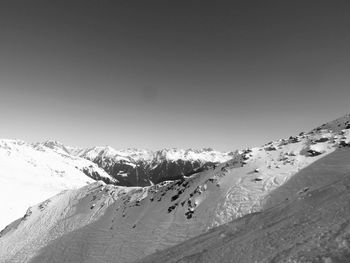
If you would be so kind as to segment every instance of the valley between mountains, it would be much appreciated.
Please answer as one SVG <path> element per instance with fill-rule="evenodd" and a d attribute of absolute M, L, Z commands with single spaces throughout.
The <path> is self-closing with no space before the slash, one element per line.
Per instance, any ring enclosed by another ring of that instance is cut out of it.
<path fill-rule="evenodd" d="M 193 150 L 167 149 L 155 152 L 131 149 L 120 151 L 107 147 L 95 147 L 87 150 L 70 147 L 54 141 L 32 144 L 14 140 L 0 140 L 0 180 L 3 187 L 0 196 L 3 201 L 1 216 L 2 229 L 0 236 L 0 262 L 220 262 L 349 262 L 349 226 L 350 134 L 350 114 L 340 118 L 317 127 L 311 131 L 269 142 L 262 146 L 225 153 L 218 152 L 211 149 Z"/>

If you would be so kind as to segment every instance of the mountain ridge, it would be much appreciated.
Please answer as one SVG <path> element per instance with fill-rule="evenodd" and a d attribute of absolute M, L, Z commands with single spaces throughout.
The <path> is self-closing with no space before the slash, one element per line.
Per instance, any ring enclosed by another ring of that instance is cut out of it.
<path fill-rule="evenodd" d="M 2 233 L 0 239 L 0 258 L 13 262 L 60 262 L 64 261 L 75 262 L 115 262 L 116 258 L 120 262 L 132 262 L 160 250 L 168 248 L 213 229 L 234 220 L 246 220 L 244 216 L 264 213 L 267 206 L 274 207 L 281 205 L 281 194 L 271 200 L 272 194 L 292 180 L 293 176 L 314 163 L 318 169 L 323 169 L 317 161 L 329 155 L 350 146 L 350 130 L 348 126 L 350 115 L 346 115 L 341 120 L 329 122 L 327 127 L 321 126 L 309 132 L 303 132 L 298 135 L 270 142 L 258 147 L 245 149 L 235 153 L 232 159 L 224 163 L 207 167 L 189 176 L 185 176 L 173 181 L 167 181 L 144 187 L 127 187 L 94 183 L 79 189 L 68 191 L 32 207 L 30 213 L 7 227 Z M 298 197 L 309 193 L 303 185 L 292 184 L 291 193 Z M 62 202 L 55 202 L 58 197 Z M 349 152 L 344 150 L 343 155 Z"/>
<path fill-rule="evenodd" d="M 49 147 L 54 150 L 61 153 L 63 152 L 87 159 L 97 164 L 100 168 L 104 169 L 107 173 L 117 180 L 119 185 L 128 186 L 145 186 L 159 183 L 163 181 L 180 179 L 184 176 L 188 176 L 198 169 L 224 162 L 232 158 L 235 152 L 222 152 L 216 151 L 210 148 L 196 149 L 185 149 L 167 148 L 155 151 L 135 149 L 117 150 L 109 146 L 98 146 L 85 149 L 70 147 L 56 141 L 47 141 L 42 143 L 36 144 L 36 147 L 43 146 Z"/>
<path fill-rule="evenodd" d="M 0 191 L 0 198 L 7 201 L 2 204 L 2 209 L 0 221 L 0 228 L 5 227 L 9 223 L 23 214 L 29 206 L 31 206 L 64 190 L 77 188 L 100 179 L 111 182 L 117 182 L 114 178 L 110 177 L 106 172 L 93 163 L 85 159 L 78 157 L 74 157 L 63 153 L 59 153 L 46 147 L 36 147 L 23 141 L 18 140 L 2 139 L 0 142 L 0 182 L 2 186 L 2 191 Z"/>

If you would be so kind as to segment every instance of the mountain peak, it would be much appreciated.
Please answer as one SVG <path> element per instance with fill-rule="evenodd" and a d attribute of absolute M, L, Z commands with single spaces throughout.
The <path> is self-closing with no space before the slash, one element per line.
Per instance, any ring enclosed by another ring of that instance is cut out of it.
<path fill-rule="evenodd" d="M 327 223 L 321 228 L 316 227 L 317 233 L 308 237 L 323 235 L 323 231 L 334 224 L 334 213 L 341 208 L 346 207 L 346 202 L 339 206 L 338 198 L 346 196 L 346 187 L 340 185 L 338 190 L 334 188 L 334 184 L 350 173 L 350 128 L 347 127 L 350 116 L 346 115 L 309 132 L 270 142 L 260 147 L 249 148 L 235 153 L 221 153 L 214 150 L 164 149 L 155 152 L 127 150 L 121 151 L 114 150 L 119 154 L 107 158 L 102 154 L 114 151 L 108 147 L 92 148 L 88 150 L 102 153 L 94 162 L 107 171 L 118 172 L 113 175 L 128 183 L 118 185 L 93 183 L 78 190 L 68 191 L 32 207 L 23 218 L 16 221 L 3 232 L 0 241 L 0 257 L 6 261 L 16 260 L 21 263 L 33 257 L 33 262 L 48 262 L 54 258 L 60 261 L 75 262 L 82 258 L 86 261 L 93 261 L 97 258 L 106 261 L 114 261 L 118 252 L 118 260 L 122 262 L 132 262 L 156 251 L 174 245 L 231 221 L 235 229 L 234 236 L 247 233 L 252 229 L 250 237 L 255 237 L 259 232 L 266 241 L 245 244 L 253 251 L 258 243 L 267 251 L 265 255 L 271 256 L 271 245 L 280 244 L 287 240 L 291 240 L 288 248 L 299 241 L 300 235 L 315 226 L 311 212 L 317 216 L 320 208 L 329 201 L 322 198 L 317 202 L 312 201 L 327 188 L 335 199 L 330 218 L 333 224 Z M 225 232 L 226 224 L 218 232 L 218 241 L 213 243 L 225 245 L 232 240 L 232 231 Z M 288 213 L 294 213 L 300 207 L 304 207 L 293 218 L 300 218 L 301 234 L 291 236 L 289 229 L 296 226 Z M 142 166 L 131 157 L 149 153 L 151 160 L 149 165 Z M 284 241 L 274 238 L 282 234 L 266 235 L 280 225 L 286 233 Z M 217 157 L 227 161 L 200 166 L 198 160 L 214 160 Z M 231 251 L 241 252 L 243 247 L 239 245 L 245 237 L 238 240 Z M 210 231 L 200 240 L 198 250 L 204 252 L 201 242 L 215 232 Z M 184 163 L 183 169 L 190 166 L 192 173 L 185 173 L 190 170 L 178 169 L 177 163 Z M 256 226 L 271 227 L 266 233 Z M 268 216 L 272 210 L 278 212 L 275 216 Z M 188 163 L 175 161 L 183 157 Z M 147 187 L 124 187 L 119 185 L 143 186 Z M 266 214 L 269 218 L 260 224 Z M 173 257 L 174 252 L 164 254 Z M 274 219 L 277 224 L 268 224 Z M 252 222 L 247 229 L 246 222 Z M 152 181 L 151 185 L 147 184 L 147 180 Z M 248 256 L 252 253 L 241 253 Z M 149 262 L 155 262 L 152 258 Z"/>

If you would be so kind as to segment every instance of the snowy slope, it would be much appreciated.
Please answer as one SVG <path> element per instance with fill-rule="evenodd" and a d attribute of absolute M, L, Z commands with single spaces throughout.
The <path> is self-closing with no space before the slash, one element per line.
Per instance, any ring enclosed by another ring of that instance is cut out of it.
<path fill-rule="evenodd" d="M 0 194 L 1 204 L 0 229 L 2 229 L 8 224 L 22 215 L 29 207 L 66 189 L 78 188 L 94 181 L 93 177 L 104 177 L 113 179 L 95 164 L 87 160 L 62 153 L 58 153 L 44 146 L 33 146 L 22 141 L 14 140 L 0 140 L 0 181 L 1 189 Z"/>
<path fill-rule="evenodd" d="M 183 179 L 145 187 L 124 187 L 95 183 L 77 190 L 71 190 L 49 199 L 43 203 L 33 207 L 23 218 L 16 221 L 2 232 L 0 240 L 0 259 L 5 262 L 131 262 L 159 250 L 165 249 L 203 233 L 212 228 L 254 212 L 262 211 L 267 207 L 272 207 L 282 201 L 283 194 L 277 194 L 272 198 L 272 193 L 278 193 L 279 187 L 286 186 L 292 176 L 313 163 L 322 171 L 323 164 L 316 161 L 340 149 L 344 155 L 350 138 L 348 126 L 350 116 L 346 115 L 339 124 L 334 122 L 328 124 L 327 128 L 321 128 L 286 139 L 278 140 L 256 148 L 242 150 L 234 155 L 232 160 L 206 169 Z M 295 193 L 293 188 L 290 193 Z"/>
<path fill-rule="evenodd" d="M 344 148 L 332 153 L 302 170 L 291 178 L 288 182 L 269 195 L 268 205 L 263 212 L 250 214 L 227 224 L 217 227 L 202 235 L 166 250 L 147 257 L 139 262 L 147 263 L 194 262 L 212 263 L 235 262 L 243 263 L 258 262 L 350 262 L 350 152 L 350 148 Z"/>

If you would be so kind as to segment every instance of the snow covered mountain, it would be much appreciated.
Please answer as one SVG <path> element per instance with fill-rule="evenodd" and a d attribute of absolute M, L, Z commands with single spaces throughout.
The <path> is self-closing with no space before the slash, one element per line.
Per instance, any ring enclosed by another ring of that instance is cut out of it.
<path fill-rule="evenodd" d="M 0 181 L 1 189 L 0 193 L 1 205 L 0 227 L 1 229 L 14 220 L 23 215 L 27 208 L 64 190 L 78 188 L 90 183 L 95 182 L 95 179 L 102 179 L 112 182 L 116 181 L 95 164 L 82 158 L 72 156 L 62 152 L 54 151 L 43 145 L 38 145 L 34 146 L 18 140 L 0 140 Z"/>
<path fill-rule="evenodd" d="M 262 212 L 250 214 L 224 225 L 214 228 L 208 232 L 176 246 L 154 254 L 137 262 L 142 263 L 191 262 L 213 263 L 234 262 L 240 263 L 265 262 L 350 262 L 350 163 L 350 147 L 337 150 L 312 164 L 298 173 L 282 186 L 270 194 Z"/>
<path fill-rule="evenodd" d="M 157 151 L 142 150 L 136 149 L 116 150 L 109 146 L 88 148 L 88 149 L 69 147 L 57 141 L 46 141 L 43 143 L 37 143 L 34 147 L 47 147 L 60 154 L 80 157 L 91 161 L 95 163 L 101 168 L 105 170 L 110 176 L 116 180 L 118 185 L 123 186 L 148 186 L 169 180 L 176 180 L 192 174 L 209 166 L 213 166 L 231 159 L 234 153 L 232 152 L 221 152 L 208 148 L 200 150 L 195 150 L 189 149 L 185 150 L 172 148 L 173 149 L 165 149 Z M 100 179 L 107 183 L 111 182 L 102 178 Z"/>
<path fill-rule="evenodd" d="M 0 229 L 4 228 L 10 222 L 23 215 L 27 208 L 64 190 L 77 188 L 99 180 L 109 183 L 121 185 L 151 185 L 150 177 L 155 178 L 159 181 L 181 178 L 184 174 L 188 174 L 194 170 L 206 165 L 230 159 L 230 155 L 213 151 L 193 151 L 173 150 L 154 152 L 132 149 L 117 151 L 109 147 L 95 147 L 91 149 L 81 149 L 67 146 L 57 141 L 46 141 L 42 143 L 30 144 L 17 140 L 8 140 L 2 139 L 0 143 L 0 181 L 5 189 L 0 192 L 0 196 L 8 201 L 1 205 L 3 213 L 0 219 Z"/>
<path fill-rule="evenodd" d="M 92 161 L 97 164 L 113 177 L 119 181 L 118 185 L 127 186 L 148 186 L 169 180 L 177 180 L 189 175 L 200 169 L 232 159 L 233 152 L 224 153 L 208 149 L 197 150 L 165 149 L 157 151 L 140 150 L 134 149 L 120 150 L 116 150 L 111 147 L 107 146 L 105 147 L 95 147 L 90 149 L 70 151 L 70 153 Z"/>
<path fill-rule="evenodd" d="M 171 255 L 180 262 L 195 262 L 209 256 L 205 249 L 200 250 L 200 243 L 209 251 L 222 252 L 225 257 L 222 262 L 227 262 L 228 255 L 236 255 L 245 260 L 243 253 L 252 253 L 252 257 L 244 262 L 255 262 L 249 259 L 259 259 L 260 251 L 252 252 L 255 244 L 264 253 L 275 246 L 292 249 L 298 247 L 293 242 L 298 240 L 311 242 L 312 238 L 303 240 L 302 234 L 307 226 L 311 226 L 310 237 L 318 232 L 314 232 L 315 227 L 308 222 L 319 212 L 326 214 L 328 206 L 333 215 L 339 207 L 335 205 L 339 198 L 339 205 L 345 205 L 347 201 L 345 193 L 349 174 L 350 114 L 321 126 L 309 132 L 268 143 L 260 147 L 242 150 L 232 155 L 232 159 L 219 165 L 209 166 L 201 171 L 174 181 L 167 181 L 144 187 L 125 187 L 96 182 L 78 189 L 66 191 L 30 208 L 23 217 L 15 221 L 1 232 L 0 243 L 0 262 L 132 262 L 160 250 L 168 248 L 213 229 L 207 234 L 170 250 L 145 258 L 146 262 L 171 262 Z M 235 254 L 224 253 L 225 248 L 230 249 L 235 245 L 242 247 L 245 243 L 248 248 L 240 254 L 236 250 Z M 327 228 L 328 216 L 320 228 L 331 231 L 343 226 L 334 216 L 333 229 Z M 284 235 L 285 241 L 279 239 L 280 230 L 292 229 L 294 223 L 295 235 L 288 239 L 288 234 Z M 260 240 L 255 239 L 253 229 L 267 241 L 259 244 Z M 282 261 L 286 252 L 281 252 L 275 261 Z M 324 195 L 326 199 L 322 199 L 322 189 L 329 189 L 329 194 Z M 344 180 L 345 188 L 341 188 L 338 179 Z M 346 216 L 348 209 L 343 209 L 339 215 Z M 317 198 L 314 203 L 310 202 L 314 193 Z M 345 248 L 346 244 L 345 239 L 339 239 Z M 216 228 L 233 220 L 231 224 Z M 190 254 L 195 250 L 199 254 Z M 321 219 L 317 216 L 316 221 Z"/>

